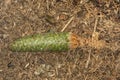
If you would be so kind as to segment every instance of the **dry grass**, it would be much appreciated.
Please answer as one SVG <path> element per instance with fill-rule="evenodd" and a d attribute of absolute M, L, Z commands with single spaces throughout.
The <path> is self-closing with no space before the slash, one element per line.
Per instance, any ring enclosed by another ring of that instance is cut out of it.
<path fill-rule="evenodd" d="M 120 80 L 120 24 L 120 1 L 118 0 L 63 0 L 4 0 L 0 1 L 0 58 L 0 80 L 55 80 Z M 61 30 L 64 31 L 68 32 L 72 32 L 78 35 L 87 41 L 88 41 L 90 46 L 85 46 L 87 45 L 81 46 L 81 47 L 74 50 L 71 50 L 67 52 L 53 53 L 48 52 L 42 53 L 43 52 L 34 53 L 28 52 L 24 53 L 12 52 L 7 47 L 11 41 L 22 36 L 29 35 L 36 33 L 51 32 L 60 32 Z M 105 47 L 98 49 L 97 49 L 93 47 L 98 47 L 102 42 L 100 41 L 105 41 L 107 45 Z M 75 17 L 73 18 L 71 20 L 71 17 Z"/>

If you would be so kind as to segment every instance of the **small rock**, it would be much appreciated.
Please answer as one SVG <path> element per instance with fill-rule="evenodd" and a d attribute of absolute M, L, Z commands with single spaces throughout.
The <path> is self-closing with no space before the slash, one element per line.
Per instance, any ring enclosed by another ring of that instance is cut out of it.
<path fill-rule="evenodd" d="M 64 20 L 64 21 L 68 19 L 70 17 L 68 15 L 64 14 L 60 14 L 58 18 L 60 20 Z"/>
<path fill-rule="evenodd" d="M 54 24 L 56 23 L 56 20 L 53 16 L 47 15 L 46 14 L 45 19 L 48 23 L 53 25 Z"/>
<path fill-rule="evenodd" d="M 55 75 L 55 74 L 54 70 L 53 70 L 51 65 L 45 64 L 41 64 L 36 70 L 34 73 L 36 75 L 42 75 L 51 77 Z"/>
<path fill-rule="evenodd" d="M 13 68 L 14 66 L 15 65 L 11 62 L 10 61 L 7 65 L 8 68 Z"/>

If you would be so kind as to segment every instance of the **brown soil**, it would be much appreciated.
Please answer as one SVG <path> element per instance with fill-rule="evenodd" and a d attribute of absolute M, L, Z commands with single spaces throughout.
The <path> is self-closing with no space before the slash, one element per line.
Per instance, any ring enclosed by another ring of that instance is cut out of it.
<path fill-rule="evenodd" d="M 120 80 L 120 1 L 118 0 L 0 0 L 0 80 Z M 9 50 L 9 44 L 14 40 L 23 36 L 30 35 L 37 33 L 54 32 L 62 32 L 72 32 L 84 38 L 93 38 L 93 39 L 105 41 L 107 44 L 107 48 L 106 46 L 100 49 L 97 49 L 93 47 L 88 46 L 84 46 L 73 50 L 69 50 L 68 52 L 61 52 L 57 53 L 53 52 L 13 52 Z M 95 36 L 94 33 L 99 33 Z"/>

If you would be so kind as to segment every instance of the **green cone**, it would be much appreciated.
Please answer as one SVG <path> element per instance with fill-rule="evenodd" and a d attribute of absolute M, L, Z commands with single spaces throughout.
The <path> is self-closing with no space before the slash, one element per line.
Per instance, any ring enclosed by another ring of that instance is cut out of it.
<path fill-rule="evenodd" d="M 33 51 L 31 52 L 46 51 L 67 51 L 69 48 L 69 39 L 70 33 L 46 33 L 42 34 L 36 34 L 31 36 L 27 36 L 19 39 L 15 41 L 10 45 L 10 49 L 13 51 L 22 52 L 29 52 Z"/>

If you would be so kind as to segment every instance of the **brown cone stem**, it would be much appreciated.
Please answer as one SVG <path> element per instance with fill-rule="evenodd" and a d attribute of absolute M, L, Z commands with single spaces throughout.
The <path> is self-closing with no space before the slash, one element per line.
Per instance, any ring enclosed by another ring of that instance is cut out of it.
<path fill-rule="evenodd" d="M 93 47 L 97 49 L 103 48 L 105 46 L 105 42 L 102 40 L 94 39 L 90 38 L 86 38 L 80 37 L 78 35 L 71 33 L 70 42 L 70 48 L 73 49 L 78 47 L 82 47 L 86 46 Z"/>

